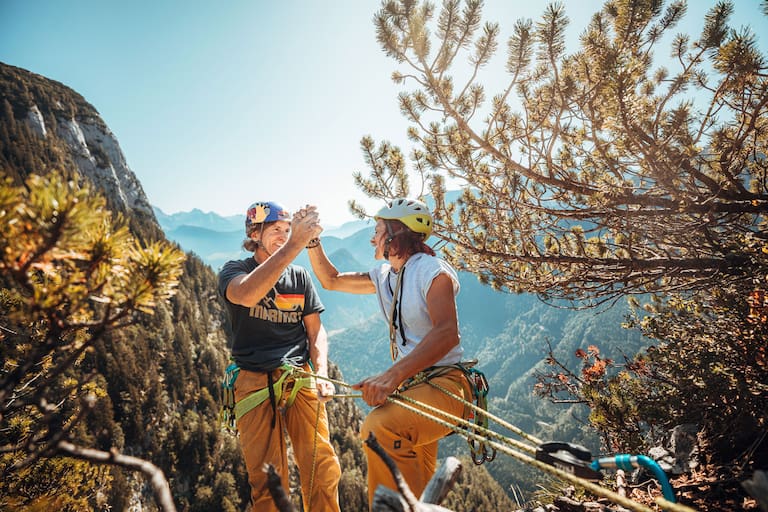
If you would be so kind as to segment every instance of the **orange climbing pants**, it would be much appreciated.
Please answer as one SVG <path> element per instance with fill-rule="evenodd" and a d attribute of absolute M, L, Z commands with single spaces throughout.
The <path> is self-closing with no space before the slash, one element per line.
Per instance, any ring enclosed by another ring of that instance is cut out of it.
<path fill-rule="evenodd" d="M 419 414 L 406 409 L 395 403 L 387 402 L 371 411 L 365 419 L 361 431 L 362 440 L 368 439 L 369 433 L 373 433 L 381 446 L 396 464 L 408 485 L 418 499 L 436 470 L 438 441 L 452 431 L 451 430 Z M 465 405 L 425 382 L 415 385 L 400 393 L 419 402 L 424 403 L 458 417 L 466 418 Z M 371 509 L 375 490 L 380 484 L 396 491 L 396 486 L 390 471 L 378 455 L 365 446 L 368 471 L 368 502 Z M 429 380 L 467 401 L 472 399 L 471 388 L 463 372 L 458 369 L 453 369 L 444 374 Z"/>
<path fill-rule="evenodd" d="M 285 493 L 290 495 L 286 433 L 290 439 L 299 473 L 304 510 L 339 512 L 338 485 L 341 473 L 338 459 L 329 440 L 329 432 L 327 412 L 324 404 L 320 404 L 318 418 L 318 397 L 316 388 L 306 387 L 300 389 L 291 407 L 285 407 L 285 403 L 293 388 L 291 376 L 284 383 L 282 396 L 276 396 L 276 418 L 269 398 L 241 417 L 237 424 L 241 447 L 245 461 L 251 488 L 251 511 L 256 512 L 278 512 L 267 486 L 267 475 L 263 470 L 264 464 L 272 464 L 280 476 Z M 267 374 L 241 369 L 235 384 L 235 400 L 238 401 L 252 393 L 268 386 Z M 273 383 L 278 380 L 283 370 L 272 371 Z M 276 422 L 272 427 L 273 416 Z M 307 364 L 304 369 L 310 370 Z"/>

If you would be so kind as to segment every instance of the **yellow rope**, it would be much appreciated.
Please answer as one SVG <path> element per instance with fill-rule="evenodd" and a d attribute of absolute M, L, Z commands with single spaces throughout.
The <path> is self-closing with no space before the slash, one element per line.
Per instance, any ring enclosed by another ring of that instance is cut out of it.
<path fill-rule="evenodd" d="M 466 428 L 470 428 L 481 432 L 502 442 L 504 442 L 531 453 L 535 453 L 535 447 L 510 438 L 486 428 L 482 427 L 462 418 L 459 418 L 427 404 L 424 404 L 403 395 L 396 393 L 388 398 L 389 402 L 393 396 L 394 396 L 422 407 L 430 412 L 450 418 Z M 521 432 L 525 434 L 522 430 L 514 426 L 492 414 L 460 398 L 446 390 L 440 389 L 456 399 L 460 400 L 471 406 L 473 410 L 481 414 L 485 414 L 490 418 L 516 433 Z M 340 386 L 348 388 L 352 386 L 344 382 L 326 377 L 316 376 Z M 335 394 L 333 398 L 362 398 L 361 394 L 357 393 L 355 394 Z M 538 444 L 543 443 L 532 435 L 524 436 L 532 440 Z M 452 425 L 451 429 L 459 433 L 463 432 Z"/>
<path fill-rule="evenodd" d="M 433 407 L 400 394 L 396 393 L 387 397 L 387 401 L 398 405 L 417 414 L 421 415 L 449 429 L 458 434 L 479 442 L 485 442 L 496 449 L 513 457 L 522 462 L 535 467 L 588 490 L 594 494 L 603 497 L 628 509 L 637 512 L 654 512 L 654 510 L 646 506 L 601 486 L 538 460 L 517 450 L 522 450 L 535 454 L 536 447 L 509 438 Z M 671 502 L 661 497 L 657 497 L 655 501 L 661 508 L 674 512 L 697 512 L 693 508 L 680 504 Z M 500 423 L 533 442 L 536 438 L 509 424 L 484 410 L 478 408 L 479 412 Z M 352 387 L 345 382 L 322 376 L 315 375 L 315 377 L 322 378 L 342 387 Z M 337 397 L 345 397 L 360 398 L 361 394 L 351 394 L 347 395 L 333 395 Z M 454 423 L 447 422 L 433 415 L 436 414 L 448 418 Z M 487 438 L 492 437 L 506 444 L 501 444 Z M 480 432 L 489 437 L 484 437 L 475 432 Z M 457 424 L 466 428 L 458 428 Z M 460 397 L 452 396 L 463 401 Z M 453 395 L 445 389 L 448 394 Z M 474 411 L 475 406 L 471 404 Z"/>
<path fill-rule="evenodd" d="M 318 433 L 321 407 L 322 403 L 318 392 L 316 414 L 316 419 L 314 431 L 313 446 L 312 459 L 312 463 L 309 486 L 309 493 L 307 506 L 307 510 L 311 510 L 311 504 L 313 492 L 314 481 L 317 455 Z"/>
<path fill-rule="evenodd" d="M 451 397 L 470 407 L 475 413 L 482 414 L 502 426 L 537 445 L 543 444 L 543 441 L 511 424 L 499 417 L 454 394 L 447 389 L 431 381 L 427 381 L 427 383 Z"/>
<path fill-rule="evenodd" d="M 388 398 L 389 402 L 395 403 L 415 413 L 428 418 L 466 437 L 487 443 L 499 451 L 507 454 L 525 463 L 582 487 L 596 495 L 601 496 L 630 510 L 638 512 L 654 512 L 652 509 L 601 486 L 545 463 L 497 442 L 485 439 L 481 436 L 469 431 L 457 429 L 451 424 L 428 414 L 416 407 L 400 401 L 405 397 L 399 394 Z M 685 512 L 695 512 L 694 509 L 657 498 L 656 503 L 665 503 L 664 508 L 670 508 L 666 504 L 674 506 L 676 511 Z M 518 444 L 528 449 L 532 448 L 523 443 Z M 510 439 L 506 439 L 507 442 L 518 443 Z M 419 404 L 419 407 L 425 407 L 425 404 Z M 443 413 L 444 417 L 452 415 Z M 452 417 L 452 419 L 460 420 L 460 418 Z M 476 427 L 477 430 L 485 430 Z"/>
<path fill-rule="evenodd" d="M 524 451 L 535 454 L 536 447 L 510 438 L 461 418 L 424 403 L 418 401 L 404 395 L 396 393 L 388 397 L 388 401 L 402 405 L 399 401 L 404 401 L 414 405 L 414 409 L 417 406 L 428 412 L 442 416 L 453 421 L 457 424 L 483 434 L 489 438 L 494 438 L 502 442 Z M 466 430 L 455 427 L 452 423 L 450 427 L 453 431 L 460 434 L 464 434 Z M 478 434 L 473 434 L 472 438 L 478 441 L 486 441 L 483 437 Z M 431 419 L 438 419 L 420 411 L 421 415 Z"/>

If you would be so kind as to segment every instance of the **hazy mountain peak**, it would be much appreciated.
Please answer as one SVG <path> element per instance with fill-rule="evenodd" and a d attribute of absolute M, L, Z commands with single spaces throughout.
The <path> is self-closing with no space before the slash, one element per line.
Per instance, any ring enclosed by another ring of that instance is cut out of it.
<path fill-rule="evenodd" d="M 35 157 L 50 159 L 42 163 L 52 168 L 76 166 L 80 173 L 88 178 L 112 202 L 112 207 L 127 212 L 141 212 L 151 217 L 152 210 L 140 183 L 128 165 L 116 138 L 106 125 L 95 108 L 76 92 L 62 84 L 26 70 L 5 64 L 0 62 L 0 95 L 4 101 L 0 119 L 11 130 L 15 130 L 13 120 L 27 126 L 31 143 L 42 148 L 56 149 L 51 157 L 41 150 Z M 22 151 L 26 148 L 18 147 L 15 151 Z"/>
<path fill-rule="evenodd" d="M 163 212 L 160 208 L 153 206 L 154 212 L 162 228 L 166 233 L 185 225 L 209 229 L 210 230 L 222 232 L 231 232 L 236 231 L 244 233 L 244 229 L 245 215 L 222 216 L 214 212 L 205 212 L 197 208 L 188 211 L 169 214 Z"/>

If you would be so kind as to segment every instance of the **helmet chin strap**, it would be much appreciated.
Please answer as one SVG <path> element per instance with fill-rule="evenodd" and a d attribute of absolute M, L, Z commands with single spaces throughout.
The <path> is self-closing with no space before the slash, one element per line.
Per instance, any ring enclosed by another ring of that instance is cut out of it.
<path fill-rule="evenodd" d="M 257 244 L 257 249 L 260 248 L 268 255 L 268 257 L 272 256 L 272 254 L 261 241 L 263 235 L 264 223 L 261 223 L 260 226 L 259 239 L 255 240 L 256 246 Z"/>
<path fill-rule="evenodd" d="M 384 223 L 386 227 L 389 236 L 385 241 L 384 249 L 383 254 L 386 259 L 390 258 L 389 257 L 389 252 L 390 244 L 394 237 L 401 234 L 405 232 L 405 230 L 401 230 L 397 232 L 393 232 L 392 228 L 389 222 L 385 221 Z"/>

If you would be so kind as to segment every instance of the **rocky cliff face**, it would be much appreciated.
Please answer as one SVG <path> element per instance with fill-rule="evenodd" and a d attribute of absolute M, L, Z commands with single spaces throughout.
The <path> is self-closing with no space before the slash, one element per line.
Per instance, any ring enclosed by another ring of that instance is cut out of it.
<path fill-rule="evenodd" d="M 231 510 L 225 504 L 243 503 L 249 489 L 235 439 L 218 431 L 218 394 L 227 358 L 224 310 L 217 299 L 215 274 L 198 257 L 189 254 L 176 293 L 169 303 L 159 303 L 153 315 L 137 316 L 129 327 L 110 332 L 97 339 L 80 364 L 71 369 L 73 378 L 80 378 L 79 371 L 103 386 L 107 393 L 98 403 L 99 413 L 85 418 L 81 444 L 134 455 L 155 463 L 172 481 L 172 492 L 180 510 Z M 104 196 L 110 209 L 124 215 L 133 236 L 145 242 L 164 238 L 148 200 L 114 136 L 94 108 L 76 92 L 59 83 L 27 71 L 0 63 L 0 174 L 20 186 L 30 174 L 44 175 L 56 169 L 75 182 L 90 182 L 90 189 Z M 100 489 L 113 510 L 156 510 L 152 494 L 147 492 L 147 481 L 141 474 L 110 467 L 109 474 L 101 474 L 98 480 L 83 485 L 87 488 Z"/>
<path fill-rule="evenodd" d="M 101 118 L 97 110 L 77 93 L 64 85 L 19 68 L 0 63 L 0 91 L 3 103 L 3 119 L 11 115 L 29 129 L 27 135 L 15 128 L 17 140 L 31 134 L 41 139 L 36 145 L 45 147 L 55 151 L 45 166 L 75 166 L 78 174 L 90 180 L 108 199 L 112 208 L 119 211 L 139 213 L 154 220 L 154 214 L 140 183 L 129 166 L 116 138 Z M 16 153 L 22 149 L 16 146 Z M 13 124 L 2 123 L 8 127 Z"/>
<path fill-rule="evenodd" d="M 57 134 L 70 148 L 81 173 L 89 178 L 102 190 L 126 210 L 140 210 L 146 213 L 152 213 L 151 207 L 138 180 L 129 167 L 117 141 L 111 131 L 101 123 L 78 122 L 77 118 L 59 120 Z"/>

